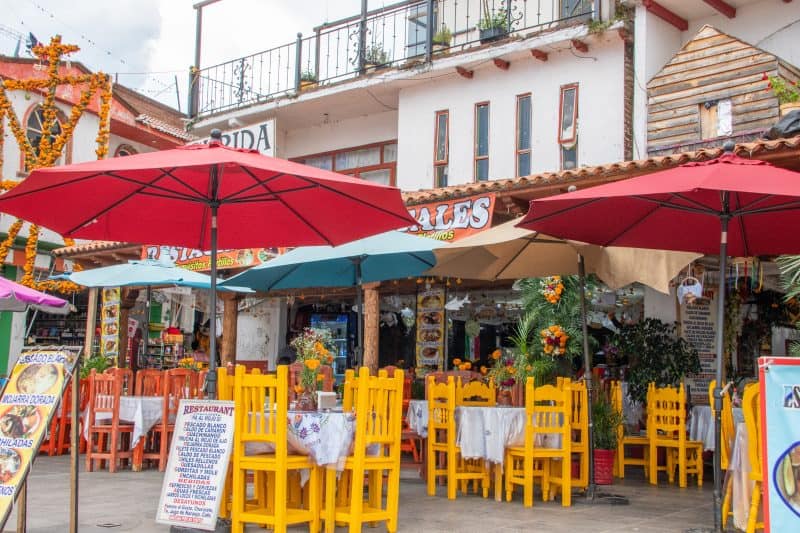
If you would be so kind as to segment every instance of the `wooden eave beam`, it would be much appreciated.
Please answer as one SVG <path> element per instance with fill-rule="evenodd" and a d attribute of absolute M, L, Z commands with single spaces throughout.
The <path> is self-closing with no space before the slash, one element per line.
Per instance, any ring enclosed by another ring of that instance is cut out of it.
<path fill-rule="evenodd" d="M 535 49 L 530 49 L 531 56 L 540 61 L 545 62 L 548 60 L 548 53 L 541 50 Z"/>
<path fill-rule="evenodd" d="M 494 65 L 498 68 L 502 70 L 508 70 L 510 66 L 510 62 L 499 58 L 494 58 L 493 61 Z"/>
<path fill-rule="evenodd" d="M 619 36 L 622 41 L 628 43 L 633 42 L 633 36 L 630 31 L 626 28 L 622 27 L 624 28 L 618 28 L 617 32 Z"/>
<path fill-rule="evenodd" d="M 459 66 L 457 66 L 455 70 L 462 77 L 468 79 L 472 79 L 474 75 L 474 71 L 466 69 L 466 68 Z"/>
<path fill-rule="evenodd" d="M 685 31 L 688 30 L 688 21 L 654 0 L 643 0 L 643 4 L 649 12 L 675 27 L 681 31 Z"/>
<path fill-rule="evenodd" d="M 588 53 L 589 49 L 588 45 L 585 42 L 578 39 L 572 39 L 571 42 L 573 48 L 578 51 L 582 53 Z"/>
<path fill-rule="evenodd" d="M 715 9 L 727 17 L 731 19 L 735 18 L 736 14 L 736 8 L 723 0 L 702 0 L 707 4 Z"/>

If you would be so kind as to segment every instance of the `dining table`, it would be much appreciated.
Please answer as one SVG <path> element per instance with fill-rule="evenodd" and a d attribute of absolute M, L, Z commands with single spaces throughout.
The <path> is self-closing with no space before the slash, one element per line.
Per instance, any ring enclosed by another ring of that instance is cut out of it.
<path fill-rule="evenodd" d="M 751 498 L 755 482 L 750 478 L 751 466 L 749 456 L 749 448 L 748 431 L 745 422 L 737 422 L 734 444 L 726 478 L 726 483 L 732 483 L 732 489 L 731 510 L 733 514 L 733 525 L 740 530 L 746 530 L 749 515 Z"/>
<path fill-rule="evenodd" d="M 715 423 L 710 405 L 695 405 L 690 412 L 690 416 L 687 422 L 687 428 L 690 440 L 700 441 L 704 442 L 704 451 L 715 451 Z M 741 408 L 735 407 L 732 410 L 735 423 L 744 422 L 744 417 L 743 412 Z"/>

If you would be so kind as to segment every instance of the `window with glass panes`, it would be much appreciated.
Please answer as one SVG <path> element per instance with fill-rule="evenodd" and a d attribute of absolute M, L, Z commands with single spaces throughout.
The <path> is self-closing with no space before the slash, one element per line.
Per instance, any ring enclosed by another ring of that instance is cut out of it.
<path fill-rule="evenodd" d="M 435 130 L 434 141 L 435 145 L 434 152 L 434 187 L 444 187 L 448 185 L 448 170 L 449 148 L 449 112 L 446 110 L 436 112 L 435 117 Z"/>
<path fill-rule="evenodd" d="M 394 186 L 396 178 L 397 144 L 396 139 L 373 144 L 355 147 L 317 154 L 313 154 L 291 159 L 294 161 L 318 168 L 355 176 L 378 184 Z"/>
<path fill-rule="evenodd" d="M 489 179 L 489 102 L 483 102 L 475 105 L 475 114 L 474 129 L 475 133 L 474 152 L 474 177 L 475 181 L 485 181 Z"/>
<path fill-rule="evenodd" d="M 560 145 L 561 157 L 561 169 L 572 169 L 576 168 L 578 164 L 577 153 L 578 135 L 577 131 L 578 111 L 578 83 L 566 85 L 561 87 L 559 106 L 559 111 L 560 115 L 558 140 Z"/>
<path fill-rule="evenodd" d="M 516 110 L 516 176 L 528 176 L 531 172 L 531 148 L 532 112 L 531 93 L 517 95 Z"/>

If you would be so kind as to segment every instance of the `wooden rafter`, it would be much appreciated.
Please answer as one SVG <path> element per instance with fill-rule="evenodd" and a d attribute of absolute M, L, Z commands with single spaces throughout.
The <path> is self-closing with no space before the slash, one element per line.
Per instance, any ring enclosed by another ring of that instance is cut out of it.
<path fill-rule="evenodd" d="M 688 30 L 688 21 L 654 0 L 643 0 L 643 4 L 649 12 L 682 31 Z"/>
<path fill-rule="evenodd" d="M 735 18 L 736 14 L 736 8 L 724 0 L 702 0 L 707 4 L 715 9 L 724 15 L 728 18 Z"/>
<path fill-rule="evenodd" d="M 510 62 L 499 58 L 494 58 L 493 61 L 494 65 L 498 68 L 502 70 L 508 70 L 510 66 Z"/>
<path fill-rule="evenodd" d="M 461 76 L 467 79 L 472 79 L 474 75 L 474 72 L 463 67 L 459 66 L 457 66 L 455 70 Z"/>
<path fill-rule="evenodd" d="M 585 42 L 578 39 L 572 39 L 571 42 L 573 48 L 578 51 L 582 53 L 588 53 L 589 49 L 588 44 L 585 43 Z"/>
<path fill-rule="evenodd" d="M 531 56 L 540 61 L 545 62 L 548 60 L 548 53 L 537 49 L 530 49 Z"/>

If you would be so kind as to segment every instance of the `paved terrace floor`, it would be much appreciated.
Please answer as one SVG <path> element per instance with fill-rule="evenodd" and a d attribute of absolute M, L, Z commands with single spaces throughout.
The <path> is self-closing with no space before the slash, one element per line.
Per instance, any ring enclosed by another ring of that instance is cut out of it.
<path fill-rule="evenodd" d="M 424 484 L 412 469 L 404 469 L 400 498 L 399 531 L 404 532 L 551 532 L 632 532 L 653 533 L 680 532 L 688 528 L 707 527 L 713 523 L 711 482 L 707 481 L 703 488 L 692 487 L 681 489 L 663 482 L 658 488 L 650 485 L 631 468 L 629 477 L 600 490 L 626 496 L 630 505 L 586 504 L 582 497 L 574 497 L 572 508 L 561 508 L 559 501 L 544 503 L 536 499 L 533 508 L 523 508 L 520 494 L 510 503 L 501 503 L 475 496 L 460 496 L 454 501 L 446 500 L 444 487 L 440 487 L 436 497 L 427 496 Z M 155 524 L 154 517 L 161 489 L 162 474 L 152 469 L 141 472 L 122 471 L 112 474 L 104 471 L 81 474 L 80 495 L 80 532 L 138 532 L 169 532 L 169 527 Z M 68 531 L 69 485 L 69 465 L 67 456 L 53 457 L 40 456 L 35 463 L 29 480 L 28 533 L 58 533 Z M 4 531 L 15 531 L 16 517 L 13 513 Z M 380 526 L 366 531 L 381 533 L 385 528 Z M 291 528 L 292 531 L 307 531 L 307 526 Z M 246 531 L 265 531 L 253 526 Z"/>

